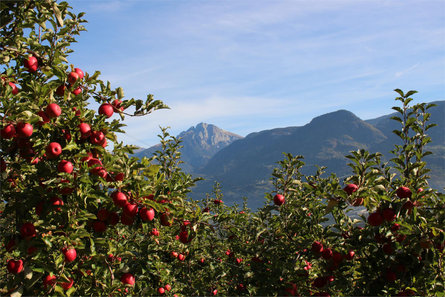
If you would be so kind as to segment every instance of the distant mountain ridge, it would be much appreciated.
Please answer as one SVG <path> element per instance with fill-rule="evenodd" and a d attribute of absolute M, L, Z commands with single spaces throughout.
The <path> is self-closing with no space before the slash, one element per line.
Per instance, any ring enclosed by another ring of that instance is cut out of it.
<path fill-rule="evenodd" d="M 221 182 L 225 203 L 241 202 L 243 197 L 248 197 L 248 206 L 255 208 L 262 205 L 264 193 L 271 190 L 270 176 L 277 162 L 283 159 L 283 152 L 302 155 L 306 164 L 301 171 L 305 174 L 314 174 L 316 169 L 315 165 L 327 166 L 327 173 L 334 173 L 341 178 L 351 174 L 345 157 L 350 151 L 363 148 L 373 152 L 381 152 L 386 160 L 392 158 L 390 152 L 400 140 L 392 131 L 400 128 L 400 124 L 390 119 L 395 113 L 364 121 L 348 110 L 339 110 L 316 117 L 304 126 L 278 128 L 251 133 L 244 138 L 210 124 L 202 123 L 179 134 L 182 140 L 182 159 L 185 163 L 182 168 L 188 173 L 206 178 L 192 189 L 191 197 L 198 199 L 203 198 L 211 191 L 215 181 Z M 441 190 L 445 185 L 445 101 L 435 101 L 436 106 L 430 109 L 431 116 L 430 123 L 436 123 L 437 127 L 432 128 L 428 132 L 433 141 L 428 147 L 434 154 L 425 158 L 431 171 L 430 185 Z M 149 156 L 161 146 L 157 145 L 136 154 L 136 156 Z"/>
<path fill-rule="evenodd" d="M 181 148 L 181 159 L 184 163 L 180 166 L 187 172 L 192 173 L 197 171 L 207 163 L 210 158 L 220 150 L 226 147 L 234 141 L 242 138 L 241 136 L 224 130 L 214 125 L 205 123 L 199 123 L 197 126 L 191 127 L 186 131 L 181 132 L 177 137 L 181 139 L 183 148 Z M 152 156 L 155 151 L 161 148 L 160 144 L 156 145 L 138 152 L 133 155 L 140 157 L 146 156 L 148 157 Z"/>
<path fill-rule="evenodd" d="M 199 197 L 204 197 L 204 193 L 209 192 L 215 180 L 222 184 L 223 193 L 227 202 L 241 202 L 242 197 L 249 197 L 249 206 L 254 207 L 260 206 L 265 192 L 271 190 L 270 177 L 273 169 L 278 161 L 283 159 L 283 152 L 302 155 L 306 164 L 302 171 L 306 174 L 313 174 L 316 169 L 315 165 L 327 166 L 327 173 L 335 173 L 340 177 L 351 175 L 345 156 L 351 151 L 363 148 L 373 152 L 382 152 L 388 161 L 391 157 L 390 151 L 399 140 L 391 131 L 400 128 L 398 123 L 390 118 L 393 114 L 374 119 L 363 121 L 351 112 L 344 110 L 339 110 L 316 117 L 305 126 L 279 128 L 252 133 L 241 139 L 234 142 L 214 155 L 198 174 L 207 179 L 200 183 L 193 192 Z M 428 131 L 434 142 L 428 147 L 434 154 L 426 159 L 431 170 L 431 186 L 442 189 L 445 185 L 445 146 L 444 135 L 445 101 L 433 102 L 438 105 L 430 109 L 431 117 L 430 122 L 439 125 Z"/>

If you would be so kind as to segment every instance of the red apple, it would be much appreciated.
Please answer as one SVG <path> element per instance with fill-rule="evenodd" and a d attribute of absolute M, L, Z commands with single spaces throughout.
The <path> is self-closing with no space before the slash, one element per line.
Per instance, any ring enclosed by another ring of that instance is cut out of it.
<path fill-rule="evenodd" d="M 110 118 L 113 114 L 113 106 L 111 104 L 107 103 L 103 103 L 99 108 L 98 112 L 100 113 L 98 114 L 104 115 L 108 118 Z"/>
<path fill-rule="evenodd" d="M 332 258 L 334 262 L 334 263 L 339 264 L 343 261 L 343 256 L 340 252 L 334 251 L 332 257 Z"/>
<path fill-rule="evenodd" d="M 16 126 L 16 132 L 19 137 L 23 137 L 24 138 L 29 137 L 32 135 L 33 131 L 33 127 L 31 124 L 22 122 L 18 122 Z"/>
<path fill-rule="evenodd" d="M 393 221 L 396 217 L 395 211 L 391 208 L 387 208 L 382 211 L 382 214 L 385 220 L 389 222 Z"/>
<path fill-rule="evenodd" d="M 66 291 L 72 287 L 74 283 L 74 280 L 71 278 L 70 277 L 68 282 L 59 282 L 60 286 Z"/>
<path fill-rule="evenodd" d="M 90 137 L 91 133 L 91 126 L 87 123 L 80 123 L 78 127 L 82 138 L 86 138 Z"/>
<path fill-rule="evenodd" d="M 72 107 L 72 111 L 74 111 L 76 116 L 80 117 L 79 116 L 81 115 L 81 111 L 79 109 L 78 111 L 76 107 Z"/>
<path fill-rule="evenodd" d="M 123 214 L 121 216 L 121 223 L 125 225 L 129 226 L 133 225 L 135 218 L 136 217 L 125 216 L 127 215 Z"/>
<path fill-rule="evenodd" d="M 172 224 L 171 218 L 170 217 L 170 213 L 166 212 L 162 213 L 160 218 L 161 224 L 161 225 L 166 226 L 171 226 Z"/>
<path fill-rule="evenodd" d="M 409 200 L 407 201 L 402 205 L 402 209 L 407 210 L 408 212 L 408 214 L 410 214 L 415 205 L 415 203 L 413 201 Z"/>
<path fill-rule="evenodd" d="M 112 226 L 116 225 L 119 221 L 119 217 L 117 213 L 115 212 L 110 212 L 108 220 L 107 219 L 108 224 L 112 225 Z"/>
<path fill-rule="evenodd" d="M 353 250 L 349 250 L 347 254 L 346 253 L 345 257 L 347 260 L 352 260 L 354 258 L 355 252 Z"/>
<path fill-rule="evenodd" d="M 64 135 L 65 140 L 67 140 L 67 142 L 70 142 L 72 137 L 70 131 L 67 129 L 68 130 L 62 129 L 63 137 Z"/>
<path fill-rule="evenodd" d="M 121 277 L 120 279 L 123 284 L 126 285 L 134 286 L 135 282 L 135 277 L 130 273 L 124 273 Z"/>
<path fill-rule="evenodd" d="M 349 184 L 345 186 L 343 190 L 349 195 L 350 195 L 358 190 L 358 186 L 355 184 Z"/>
<path fill-rule="evenodd" d="M 128 203 L 128 199 L 125 193 L 118 191 L 116 191 L 112 193 L 111 196 L 115 205 L 121 207 L 123 207 Z"/>
<path fill-rule="evenodd" d="M 24 66 L 28 69 L 29 72 L 35 72 L 37 70 L 38 66 L 38 62 L 37 58 L 33 56 L 29 56 L 24 62 Z"/>
<path fill-rule="evenodd" d="M 47 146 L 46 151 L 46 155 L 48 159 L 54 159 L 58 157 L 62 152 L 62 148 L 60 144 L 56 142 L 52 142 Z"/>
<path fill-rule="evenodd" d="M 79 95 L 82 91 L 82 88 L 81 87 L 77 87 L 77 88 L 72 91 L 72 92 L 75 96 Z"/>
<path fill-rule="evenodd" d="M 90 137 L 90 142 L 95 145 L 102 145 L 105 141 L 105 136 L 103 132 L 99 131 L 93 131 Z"/>
<path fill-rule="evenodd" d="M 378 212 L 374 212 L 368 216 L 368 223 L 372 226 L 380 226 L 384 221 L 384 217 Z"/>
<path fill-rule="evenodd" d="M 178 254 L 178 260 L 183 261 L 185 260 L 185 255 L 181 254 Z"/>
<path fill-rule="evenodd" d="M 125 176 L 124 173 L 120 172 L 122 173 L 116 173 L 118 174 L 114 175 L 114 180 L 117 181 L 123 181 Z"/>
<path fill-rule="evenodd" d="M 382 249 L 385 254 L 389 255 L 393 254 L 394 250 L 392 244 L 393 243 L 387 243 L 383 245 Z"/>
<path fill-rule="evenodd" d="M 273 199 L 275 205 L 280 206 L 284 204 L 285 202 L 285 198 L 284 196 L 280 194 L 276 194 Z"/>
<path fill-rule="evenodd" d="M 45 288 L 50 287 L 52 287 L 56 282 L 57 277 L 54 275 L 52 275 L 50 274 L 46 276 L 43 281 L 43 284 Z"/>
<path fill-rule="evenodd" d="M 115 112 L 119 112 L 124 110 L 124 107 L 121 106 L 122 102 L 121 100 L 117 99 L 115 99 L 112 103 L 114 113 Z"/>
<path fill-rule="evenodd" d="M 159 231 L 155 228 L 153 228 L 151 232 L 151 235 L 155 236 L 159 236 Z"/>
<path fill-rule="evenodd" d="M 70 72 L 68 76 L 68 79 L 67 79 L 70 84 L 73 85 L 79 78 L 79 74 L 75 72 Z"/>
<path fill-rule="evenodd" d="M 86 156 L 81 159 L 79 159 L 83 162 L 87 162 L 88 167 L 90 167 L 94 165 L 96 165 L 96 163 L 94 164 L 89 165 L 91 164 L 89 164 L 90 160 L 97 160 L 98 164 L 102 165 L 102 162 L 99 160 L 93 157 L 93 154 L 90 152 L 88 152 Z"/>
<path fill-rule="evenodd" d="M 66 173 L 70 174 L 72 173 L 74 168 L 72 163 L 69 161 L 65 160 L 61 160 L 58 165 L 58 172 L 62 173 Z"/>
<path fill-rule="evenodd" d="M 322 243 L 318 241 L 314 241 L 311 248 L 311 251 L 316 254 L 319 254 L 323 252 L 323 247 Z"/>
<path fill-rule="evenodd" d="M 133 203 L 128 203 L 123 206 L 123 214 L 128 217 L 133 218 L 137 215 L 138 211 L 138 205 Z"/>
<path fill-rule="evenodd" d="M 171 285 L 167 284 L 164 286 L 165 290 L 170 291 L 171 289 Z"/>
<path fill-rule="evenodd" d="M 329 248 L 324 248 L 322 252 L 322 257 L 327 260 L 328 259 L 330 259 L 333 255 L 333 253 L 331 249 Z"/>
<path fill-rule="evenodd" d="M 151 221 L 153 220 L 155 216 L 155 212 L 153 208 L 148 209 L 147 207 L 142 207 L 139 212 L 139 215 L 142 220 L 142 221 L 147 222 L 147 221 Z"/>
<path fill-rule="evenodd" d="M 50 199 L 50 204 L 55 207 L 56 212 L 57 211 L 61 211 L 61 208 L 58 206 L 63 206 L 64 204 L 63 200 L 59 197 L 55 196 Z"/>
<path fill-rule="evenodd" d="M 315 288 L 320 288 L 326 286 L 331 280 L 332 279 L 333 281 L 333 276 L 332 278 L 328 276 L 320 276 L 316 278 L 312 284 L 312 286 L 317 287 Z"/>
<path fill-rule="evenodd" d="M 11 260 L 13 259 L 9 260 L 7 264 L 7 268 L 8 272 L 13 274 L 17 274 L 23 271 L 23 261 L 21 260 Z"/>
<path fill-rule="evenodd" d="M 162 295 L 165 293 L 165 289 L 163 287 L 159 287 L 161 288 L 158 288 L 158 292 L 161 296 Z"/>
<path fill-rule="evenodd" d="M 12 93 L 13 95 L 17 95 L 19 91 L 17 87 L 14 83 L 10 82 L 8 83 L 9 85 L 12 89 Z"/>
<path fill-rule="evenodd" d="M 78 78 L 81 79 L 83 79 L 84 75 L 84 72 L 79 68 L 74 68 L 74 73 L 75 71 L 78 75 Z"/>
<path fill-rule="evenodd" d="M 110 214 L 108 210 L 106 209 L 99 209 L 96 216 L 97 216 L 97 219 L 101 221 L 106 222 Z"/>
<path fill-rule="evenodd" d="M 401 227 L 400 224 L 394 223 L 391 227 L 391 231 L 394 232 L 398 231 L 400 228 Z"/>
<path fill-rule="evenodd" d="M 55 118 L 61 115 L 62 111 L 59 105 L 55 103 L 50 103 L 46 108 L 46 110 L 45 111 L 49 118 Z"/>
<path fill-rule="evenodd" d="M 65 248 L 62 251 L 65 257 L 65 261 L 69 263 L 74 261 L 76 259 L 77 255 L 77 253 L 76 249 L 72 248 L 69 249 Z"/>
<path fill-rule="evenodd" d="M 69 186 L 70 185 L 68 185 L 60 187 L 59 192 L 59 193 L 63 195 L 67 195 L 71 194 L 74 190 L 74 188 Z M 62 185 L 69 184 L 70 182 L 69 180 L 63 179 L 62 179 L 59 184 Z"/>
<path fill-rule="evenodd" d="M 37 113 L 42 119 L 43 120 L 39 121 L 39 125 L 41 126 L 45 124 L 50 122 L 50 118 L 48 116 L 45 112 L 45 111 L 42 110 Z"/>
<path fill-rule="evenodd" d="M 56 95 L 60 96 L 64 96 L 66 90 L 66 86 L 64 85 L 60 85 L 56 90 L 56 92 L 55 90 Z"/>
<path fill-rule="evenodd" d="M 94 221 L 92 225 L 94 231 L 98 233 L 101 233 L 106 231 L 107 226 L 104 222 L 100 221 Z"/>
<path fill-rule="evenodd" d="M 179 239 L 182 243 L 186 244 L 190 242 L 192 240 L 189 237 L 188 231 L 186 230 L 182 230 L 179 234 Z"/>
<path fill-rule="evenodd" d="M 355 198 L 353 202 L 352 201 L 352 206 L 359 206 L 363 204 L 364 198 Z"/>
<path fill-rule="evenodd" d="M 410 198 L 412 194 L 411 190 L 408 187 L 402 186 L 396 190 L 396 193 L 398 197 L 403 199 L 404 198 Z"/>
<path fill-rule="evenodd" d="M 13 138 L 16 134 L 16 130 L 13 124 L 9 124 L 3 128 L 0 132 L 1 137 L 5 139 L 9 139 Z"/>
<path fill-rule="evenodd" d="M 36 230 L 33 224 L 29 222 L 27 222 L 23 224 L 20 229 L 20 234 L 21 232 L 22 237 L 28 240 L 36 236 Z"/>
<path fill-rule="evenodd" d="M 16 240 L 13 238 L 9 240 L 5 247 L 7 252 L 10 252 L 15 249 L 15 248 L 17 244 Z"/>

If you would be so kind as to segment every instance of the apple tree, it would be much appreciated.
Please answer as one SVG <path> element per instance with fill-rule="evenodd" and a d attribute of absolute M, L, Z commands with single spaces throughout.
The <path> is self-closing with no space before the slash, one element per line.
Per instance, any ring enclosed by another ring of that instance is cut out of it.
<path fill-rule="evenodd" d="M 351 168 L 351 175 L 341 179 L 334 174 L 326 176 L 324 167 L 319 167 L 314 175 L 305 176 L 300 172 L 304 164 L 304 156 L 285 155 L 271 175 L 275 190 L 266 195 L 266 204 L 254 212 L 245 207 L 225 206 L 218 183 L 211 195 L 201 203 L 201 209 L 206 219 L 199 221 L 196 238 L 188 245 L 192 261 L 186 269 L 178 269 L 175 279 L 191 284 L 182 291 L 188 295 L 261 295 L 316 296 L 437 295 L 444 292 L 444 269 L 445 223 L 444 194 L 428 186 L 428 169 L 423 158 L 429 154 L 426 146 L 431 140 L 426 132 L 435 125 L 428 123 L 430 105 L 422 103 L 410 106 L 414 90 L 407 93 L 396 90 L 399 95 L 396 99 L 403 107 L 393 107 L 400 115 L 393 118 L 400 123 L 400 129 L 393 132 L 400 136 L 401 144 L 396 144 L 392 159 L 385 160 L 382 154 L 359 149 L 346 156 Z"/>
<path fill-rule="evenodd" d="M 346 156 L 350 163 L 352 175 L 342 179 L 333 174 L 326 176 L 324 167 L 319 167 L 314 175 L 303 175 L 300 170 L 304 165 L 304 157 L 287 154 L 272 173 L 273 192 L 266 194 L 265 205 L 254 212 L 244 206 L 226 206 L 218 185 L 202 202 L 189 199 L 190 189 L 198 180 L 182 172 L 180 165 L 180 141 L 163 129 L 160 135 L 161 147 L 152 158 L 140 160 L 130 156 L 134 148 L 118 142 L 115 134 L 123 133 L 124 121 L 127 116 L 143 116 L 167 106 L 149 94 L 145 100 L 125 98 L 123 90 L 100 79 L 100 72 L 84 73 L 82 66 L 69 64 L 70 45 L 84 29 L 83 13 L 75 14 L 66 2 L 25 0 L 20 2 L 0 2 L 1 94 L 0 153 L 1 189 L 0 220 L 1 247 L 0 291 L 2 295 L 194 295 L 401 295 L 437 295 L 444 291 L 445 195 L 428 186 L 428 169 L 423 157 L 428 155 L 427 145 L 431 140 L 426 132 L 435 125 L 428 123 L 430 104 L 409 105 L 415 92 L 396 90 L 401 107 L 393 107 L 400 114 L 393 119 L 400 123 L 400 129 L 395 131 L 402 141 L 395 146 L 393 159 L 385 160 L 382 155 L 361 149 Z M 98 106 L 97 110 L 90 107 L 94 100 Z"/>
<path fill-rule="evenodd" d="M 1 1 L 0 27 L 1 67 L 1 151 L 1 255 L 0 286 L 1 294 L 28 295 L 56 294 L 65 295 L 111 295 L 132 293 L 152 295 L 161 287 L 168 292 L 175 287 L 168 281 L 172 264 L 170 253 L 177 243 L 175 236 L 180 232 L 180 220 L 196 211 L 185 198 L 187 193 L 196 180 L 179 170 L 177 150 L 179 142 L 163 131 L 162 136 L 163 149 L 156 158 L 139 160 L 130 156 L 134 147 L 124 145 L 117 141 L 116 133 L 122 133 L 124 119 L 129 116 L 142 116 L 167 106 L 149 94 L 145 100 L 126 99 L 122 89 L 100 79 L 100 72 L 85 73 L 80 65 L 69 64 L 70 46 L 84 29 L 83 13 L 75 14 L 65 1 Z M 93 100 L 100 106 L 96 111 L 88 107 Z"/>

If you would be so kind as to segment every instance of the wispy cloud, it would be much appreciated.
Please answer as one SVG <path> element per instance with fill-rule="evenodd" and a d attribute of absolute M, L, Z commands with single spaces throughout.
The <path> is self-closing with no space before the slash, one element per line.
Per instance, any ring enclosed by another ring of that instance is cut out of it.
<path fill-rule="evenodd" d="M 399 78 L 400 77 L 406 74 L 411 72 L 418 67 L 420 63 L 415 63 L 417 64 L 413 65 L 412 66 L 401 71 L 399 71 L 395 73 L 395 77 Z"/>
<path fill-rule="evenodd" d="M 159 133 L 159 126 L 172 128 L 173 134 L 178 133 L 187 128 L 195 125 L 199 122 L 206 122 L 216 124 L 226 121 L 237 121 L 237 118 L 248 117 L 264 117 L 264 109 L 268 110 L 271 115 L 275 113 L 280 113 L 281 106 L 288 103 L 287 101 L 274 98 L 242 97 L 236 97 L 226 98 L 215 96 L 201 100 L 187 100 L 175 102 L 171 105 L 171 109 L 157 111 L 150 115 L 143 118 L 139 117 L 127 118 L 125 122 L 128 131 L 127 135 L 121 135 L 120 138 L 132 140 L 141 146 L 153 145 L 157 141 L 156 134 Z M 226 126 L 221 128 L 229 129 Z"/>
<path fill-rule="evenodd" d="M 427 91 L 437 99 L 445 93 L 445 42 L 444 5 L 442 1 L 391 0 L 335 0 L 301 1 L 290 0 L 274 1 L 267 0 L 223 1 L 133 1 L 115 0 L 88 2 L 91 16 L 96 20 L 88 31 L 98 37 L 89 39 L 90 43 L 77 51 L 79 62 L 92 55 L 94 59 L 88 60 L 88 65 L 98 63 L 97 68 L 102 69 L 103 77 L 117 86 L 123 86 L 127 97 L 143 98 L 149 92 L 164 100 L 172 109 L 167 111 L 159 111 L 146 118 L 128 120 L 128 133 L 142 142 L 157 142 L 152 136 L 159 132 L 158 126 L 172 126 L 172 132 L 179 132 L 201 121 L 210 122 L 240 134 L 283 125 L 303 124 L 319 114 L 343 107 L 369 117 L 387 112 L 392 103 L 393 88 L 410 88 Z"/>

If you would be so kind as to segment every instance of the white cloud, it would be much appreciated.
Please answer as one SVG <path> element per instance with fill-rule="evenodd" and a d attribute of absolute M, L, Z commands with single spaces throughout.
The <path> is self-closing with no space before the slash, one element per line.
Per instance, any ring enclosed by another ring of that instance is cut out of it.
<path fill-rule="evenodd" d="M 419 63 L 414 64 L 416 65 L 412 65 L 412 66 L 401 71 L 399 71 L 395 73 L 395 77 L 399 78 L 400 77 L 406 74 L 411 72 L 415 69 L 421 64 Z"/>
<path fill-rule="evenodd" d="M 182 131 L 201 122 L 214 123 L 218 121 L 222 122 L 227 121 L 236 121 L 237 118 L 250 117 L 255 117 L 259 118 L 281 112 L 282 107 L 290 102 L 271 98 L 239 97 L 226 98 L 215 96 L 201 100 L 184 100 L 171 104 L 171 109 L 157 111 L 145 117 L 130 117 L 125 120 L 127 135 L 121 135 L 120 139 L 145 147 L 155 144 L 157 140 L 156 136 L 159 132 L 159 126 L 172 128 L 172 134 L 176 135 Z M 227 129 L 224 126 L 220 128 Z"/>

